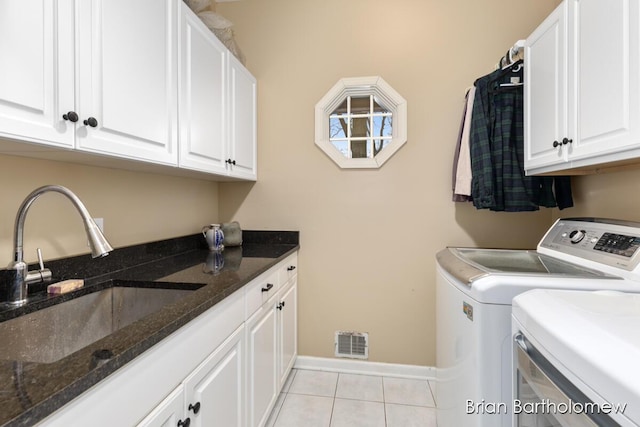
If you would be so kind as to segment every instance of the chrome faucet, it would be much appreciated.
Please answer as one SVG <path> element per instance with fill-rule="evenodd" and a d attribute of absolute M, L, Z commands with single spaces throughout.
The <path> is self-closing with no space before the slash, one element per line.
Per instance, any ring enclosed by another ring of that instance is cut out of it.
<path fill-rule="evenodd" d="M 24 261 L 23 253 L 24 224 L 28 209 L 39 196 L 48 192 L 58 192 L 68 198 L 81 215 L 89 241 L 93 258 L 106 256 L 113 249 L 91 217 L 85 206 L 75 194 L 65 187 L 57 185 L 48 185 L 36 189 L 25 198 L 18 210 L 15 223 L 14 234 L 14 259 L 8 266 L 5 272 L 5 279 L 3 284 L 6 290 L 6 304 L 16 306 L 23 305 L 27 300 L 28 284 L 44 281 L 51 277 L 51 272 L 44 268 L 42 257 L 39 249 L 38 254 L 40 266 L 40 271 L 28 271 L 28 264 Z"/>

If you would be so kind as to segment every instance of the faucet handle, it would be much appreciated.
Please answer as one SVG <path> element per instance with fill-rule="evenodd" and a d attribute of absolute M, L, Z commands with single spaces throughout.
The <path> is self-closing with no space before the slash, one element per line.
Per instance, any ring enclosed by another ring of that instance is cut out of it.
<path fill-rule="evenodd" d="M 52 277 L 52 273 L 49 269 L 44 267 L 44 263 L 41 249 L 37 247 L 37 253 L 40 270 L 36 271 L 28 271 L 24 281 L 28 284 L 49 281 Z"/>
<path fill-rule="evenodd" d="M 37 255 L 40 268 L 41 271 L 45 269 L 42 254 L 41 248 L 37 248 Z"/>

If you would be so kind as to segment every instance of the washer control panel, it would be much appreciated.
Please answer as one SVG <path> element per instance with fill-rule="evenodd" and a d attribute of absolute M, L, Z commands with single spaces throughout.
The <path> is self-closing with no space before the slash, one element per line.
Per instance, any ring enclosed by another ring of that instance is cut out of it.
<path fill-rule="evenodd" d="M 631 271 L 640 263 L 640 223 L 605 219 L 589 218 L 572 218 L 570 219 L 559 219 L 551 228 L 539 243 L 540 247 L 609 265 Z"/>
<path fill-rule="evenodd" d="M 636 252 L 640 246 L 640 237 L 618 234 L 605 232 L 595 245 L 593 249 L 601 251 L 631 258 Z"/>

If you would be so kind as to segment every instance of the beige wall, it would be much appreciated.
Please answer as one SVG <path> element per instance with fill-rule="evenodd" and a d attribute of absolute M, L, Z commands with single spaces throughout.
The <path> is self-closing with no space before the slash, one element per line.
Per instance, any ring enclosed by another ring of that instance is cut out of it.
<path fill-rule="evenodd" d="M 114 247 L 118 247 L 196 233 L 207 223 L 218 221 L 218 184 L 213 182 L 104 168 L 83 166 L 74 164 L 0 155 L 0 181 L 2 185 L 2 201 L 0 205 L 0 264 L 9 263 L 13 256 L 13 229 L 17 210 L 23 200 L 35 188 L 49 184 L 58 184 L 66 186 L 79 196 L 93 217 L 103 217 L 105 222 L 105 234 Z M 25 257 L 29 260 L 35 260 L 36 248 L 41 247 L 46 260 L 89 252 L 83 226 L 79 216 L 66 198 L 58 193 L 46 193 L 34 202 L 29 211 L 25 226 Z"/>
<path fill-rule="evenodd" d="M 574 177 L 573 184 L 574 199 L 576 207 L 570 210 L 573 216 L 586 216 L 627 220 L 640 222 L 640 200 L 638 196 L 640 187 L 640 167 L 626 171 L 607 173 L 600 175 L 594 175 Z"/>
<path fill-rule="evenodd" d="M 246 0 L 239 2 L 217 4 L 217 11 L 234 22 L 237 41 L 247 57 L 247 65 L 257 78 L 259 91 L 259 181 L 255 184 L 220 184 L 220 219 L 239 221 L 244 228 L 297 229 L 301 232 L 299 291 L 299 350 L 302 355 L 332 357 L 335 330 L 370 332 L 370 361 L 435 365 L 435 252 L 446 246 L 533 247 L 552 221 L 551 209 L 533 213 L 493 213 L 450 202 L 451 165 L 465 90 L 477 78 L 492 71 L 499 58 L 518 39 L 525 38 L 560 1 L 556 0 L 481 0 L 385 0 Z M 408 100 L 408 143 L 379 170 L 341 170 L 314 145 L 314 104 L 342 77 L 380 75 Z"/>

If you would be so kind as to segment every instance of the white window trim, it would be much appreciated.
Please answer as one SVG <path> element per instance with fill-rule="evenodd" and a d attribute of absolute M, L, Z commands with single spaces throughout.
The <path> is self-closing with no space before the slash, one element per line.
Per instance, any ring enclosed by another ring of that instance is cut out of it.
<path fill-rule="evenodd" d="M 407 106 L 406 100 L 378 75 L 371 77 L 362 77 L 344 78 L 337 82 L 315 106 L 315 143 L 321 149 L 341 168 L 379 168 L 397 151 L 407 142 Z M 385 108 L 393 114 L 392 138 L 390 143 L 373 158 L 347 158 L 330 142 L 330 124 L 329 117 L 348 96 L 356 97 L 375 95 L 380 105 Z"/>

